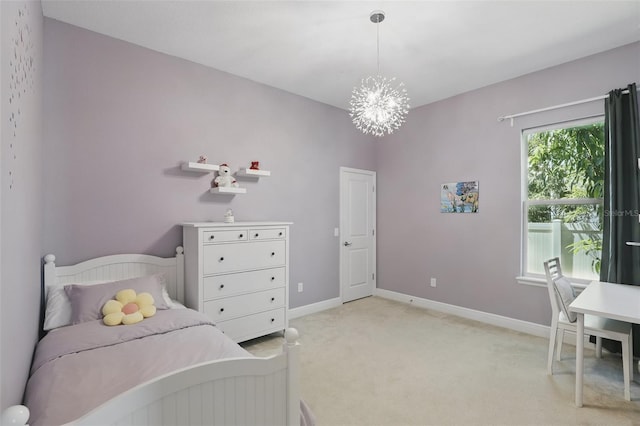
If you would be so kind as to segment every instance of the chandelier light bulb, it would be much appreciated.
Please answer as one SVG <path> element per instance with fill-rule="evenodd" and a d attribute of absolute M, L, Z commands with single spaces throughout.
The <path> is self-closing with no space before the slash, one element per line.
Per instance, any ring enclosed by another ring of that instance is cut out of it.
<path fill-rule="evenodd" d="M 370 76 L 363 79 L 360 86 L 353 89 L 350 105 L 350 115 L 355 126 L 365 134 L 371 134 L 377 137 L 381 137 L 398 129 L 404 122 L 409 110 L 409 98 L 403 82 L 394 87 L 395 78 L 388 79 L 379 74 L 379 33 L 377 39 L 378 56 L 378 76 Z M 370 15 L 370 20 L 377 25 L 385 19 L 384 11 L 373 11 Z"/>

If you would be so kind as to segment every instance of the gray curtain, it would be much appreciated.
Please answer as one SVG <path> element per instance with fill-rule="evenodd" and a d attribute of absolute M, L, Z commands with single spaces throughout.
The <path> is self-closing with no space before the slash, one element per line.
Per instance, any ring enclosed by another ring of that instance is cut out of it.
<path fill-rule="evenodd" d="M 612 90 L 605 102 L 605 155 L 604 224 L 600 280 L 610 282 L 636 285 L 640 285 L 640 247 L 626 245 L 627 241 L 640 242 L 640 225 L 639 221 L 640 203 L 640 175 L 637 162 L 640 157 L 640 125 L 636 84 L 632 83 L 625 89 Z M 614 342 L 602 343 L 607 349 L 620 352 L 620 344 L 611 346 Z M 640 338 L 634 338 L 634 354 L 640 354 Z M 640 336 L 640 326 L 634 326 L 634 336 Z"/>
<path fill-rule="evenodd" d="M 640 248 L 626 245 L 627 240 L 640 242 L 640 224 L 637 219 L 640 208 L 640 188 L 638 162 L 640 155 L 640 126 L 638 114 L 637 92 L 635 83 L 629 85 L 627 90 L 619 89 L 611 91 L 605 102 L 605 156 L 604 227 L 600 281 L 640 285 Z"/>

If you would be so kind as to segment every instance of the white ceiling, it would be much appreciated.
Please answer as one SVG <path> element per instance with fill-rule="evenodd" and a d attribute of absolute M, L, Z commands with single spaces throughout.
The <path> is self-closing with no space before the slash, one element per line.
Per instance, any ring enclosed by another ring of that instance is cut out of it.
<path fill-rule="evenodd" d="M 474 89 L 640 40 L 640 0 L 524 1 L 453 0 L 433 1 L 299 1 L 85 0 L 42 0 L 44 15 L 55 19 L 240 76 L 347 110 L 352 89 L 365 76 L 376 73 L 376 25 L 369 21 L 370 12 L 377 9 L 385 10 L 386 18 L 379 26 L 381 74 L 405 82 L 413 108 Z"/>

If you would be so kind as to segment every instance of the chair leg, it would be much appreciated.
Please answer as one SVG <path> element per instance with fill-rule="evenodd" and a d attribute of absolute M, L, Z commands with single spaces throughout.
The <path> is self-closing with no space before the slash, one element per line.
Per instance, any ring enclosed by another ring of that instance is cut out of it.
<path fill-rule="evenodd" d="M 631 372 L 630 374 L 631 364 L 629 359 L 630 357 L 630 342 L 628 338 L 626 339 L 622 339 L 622 349 L 623 367 L 624 389 L 624 396 L 627 401 L 631 401 L 630 392 L 630 380 Z"/>
<path fill-rule="evenodd" d="M 633 334 L 632 329 L 629 336 L 629 357 L 630 371 L 630 375 L 629 377 L 630 381 L 634 381 L 634 361 L 633 352 L 634 348 L 633 339 Z"/>
<path fill-rule="evenodd" d="M 598 336 L 596 336 L 596 358 L 602 358 L 602 338 Z"/>
<path fill-rule="evenodd" d="M 559 362 L 561 359 L 561 352 L 564 339 L 564 329 L 559 329 L 557 334 L 556 351 L 556 358 Z"/>
<path fill-rule="evenodd" d="M 555 350 L 556 337 L 558 332 L 557 325 L 557 319 L 553 319 L 550 329 L 549 343 L 548 356 L 547 369 L 548 375 L 552 375 L 553 373 L 552 371 L 553 357 Z"/>

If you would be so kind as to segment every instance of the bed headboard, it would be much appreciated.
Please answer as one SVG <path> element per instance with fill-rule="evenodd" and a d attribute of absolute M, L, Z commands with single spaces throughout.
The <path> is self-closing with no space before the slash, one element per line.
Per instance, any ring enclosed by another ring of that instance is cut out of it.
<path fill-rule="evenodd" d="M 45 302 L 50 287 L 56 284 L 77 283 L 92 281 L 112 281 L 121 280 L 159 273 L 164 273 L 167 279 L 166 284 L 168 295 L 175 300 L 184 303 L 184 260 L 183 247 L 179 245 L 176 249 L 176 256 L 171 258 L 163 258 L 149 255 L 137 254 L 124 254 L 105 256 L 88 260 L 74 265 L 66 266 L 56 266 L 54 254 L 49 254 L 44 257 L 44 298 Z"/>

